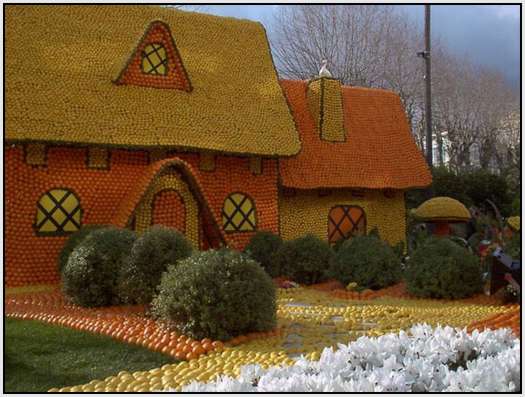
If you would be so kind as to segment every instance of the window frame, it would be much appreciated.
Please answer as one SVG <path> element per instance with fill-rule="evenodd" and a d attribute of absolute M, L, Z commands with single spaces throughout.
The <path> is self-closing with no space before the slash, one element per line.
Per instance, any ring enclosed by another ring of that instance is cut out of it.
<path fill-rule="evenodd" d="M 258 219 L 257 213 L 257 209 L 255 201 L 251 196 L 246 193 L 238 191 L 236 191 L 229 194 L 224 200 L 222 206 L 221 212 L 222 230 L 226 233 L 252 233 L 257 231 Z M 252 204 L 251 209 L 254 215 L 254 224 L 251 223 L 248 218 L 251 213 L 245 214 L 239 210 L 245 202 L 245 200 L 249 200 Z M 235 207 L 236 207 L 234 211 L 230 216 L 226 215 L 225 210 L 225 205 L 228 200 L 231 200 Z M 243 220 L 237 227 L 233 222 L 233 217 L 238 213 L 236 212 L 240 212 L 243 216 Z M 238 206 L 231 198 L 232 196 L 238 194 L 245 196 L 243 199 Z M 240 230 L 240 227 L 246 223 L 246 222 L 253 227 L 253 229 L 247 230 Z M 227 225 L 232 225 L 234 228 L 234 230 L 226 230 Z M 225 223 L 224 217 L 228 220 Z"/>
<path fill-rule="evenodd" d="M 155 42 L 150 42 L 145 45 L 143 50 L 141 52 L 141 59 L 140 68 L 143 74 L 150 76 L 160 76 L 165 77 L 168 75 L 169 71 L 168 65 L 169 61 L 168 54 L 167 50 L 163 43 Z M 149 55 L 153 52 L 161 59 L 161 63 L 155 66 L 154 66 L 152 61 L 150 60 Z M 144 68 L 144 61 L 147 59 L 151 66 L 151 69 L 148 73 Z M 157 68 L 162 64 L 164 67 L 164 73 L 157 73 Z M 164 59 L 162 59 L 158 53 L 158 50 L 161 48 L 164 52 Z M 153 47 L 153 51 L 146 53 L 147 47 Z M 159 48 L 155 48 L 155 46 L 160 46 Z M 152 70 L 156 73 L 151 73 Z"/>
<path fill-rule="evenodd" d="M 348 240 L 355 235 L 352 233 L 348 236 L 344 236 L 339 228 L 339 227 L 342 222 L 342 220 L 337 223 L 333 222 L 331 214 L 334 209 L 341 208 L 346 208 L 346 210 L 343 209 L 344 213 L 343 218 L 348 217 L 352 225 L 351 231 L 355 230 L 355 226 L 359 224 L 360 221 L 363 217 L 363 225 L 364 231 L 363 235 L 366 235 L 367 231 L 367 216 L 366 212 L 363 207 L 353 204 L 338 204 L 331 207 L 328 213 L 327 220 L 327 239 L 329 244 L 332 245 L 341 239 Z M 361 214 L 357 221 L 358 222 L 353 222 L 352 218 L 348 215 L 351 208 L 356 208 L 361 210 Z M 336 233 L 343 235 L 343 237 L 335 241 L 332 241 L 331 237 Z M 330 235 L 330 222 L 334 223 L 335 230 Z"/>
<path fill-rule="evenodd" d="M 53 187 L 41 194 L 36 202 L 36 209 L 33 227 L 36 235 L 40 237 L 52 237 L 69 236 L 82 228 L 84 211 L 82 206 L 80 197 L 73 189 L 64 187 Z M 66 220 L 78 225 L 77 230 L 71 231 L 67 231 L 63 230 L 63 226 L 68 222 L 64 223 L 59 227 L 56 222 L 52 217 L 52 215 L 59 207 L 66 215 Z M 70 214 L 66 213 L 64 209 L 60 205 L 63 201 L 69 197 L 71 194 L 76 199 L 78 204 L 74 211 Z M 42 199 L 47 196 L 56 204 L 54 208 L 50 213 L 40 204 Z M 53 219 L 52 223 L 54 223 L 58 230 L 50 232 L 42 231 L 40 229 L 44 223 L 50 219 Z M 50 193 L 55 190 L 61 190 L 67 192 L 58 202 Z M 38 212 L 40 211 L 44 213 L 45 219 L 39 226 L 38 224 Z M 79 222 L 73 221 L 72 217 L 79 211 Z"/>

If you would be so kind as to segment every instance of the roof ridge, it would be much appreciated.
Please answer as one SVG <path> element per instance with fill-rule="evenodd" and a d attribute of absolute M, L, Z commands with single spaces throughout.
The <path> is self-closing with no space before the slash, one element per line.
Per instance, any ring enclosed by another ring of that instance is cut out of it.
<path fill-rule="evenodd" d="M 185 10 L 172 7 L 170 5 L 160 4 L 145 4 L 145 5 L 154 7 L 157 6 L 160 8 L 170 10 L 170 12 L 175 12 L 179 13 L 192 14 L 205 17 L 210 17 L 215 19 L 219 19 L 228 20 L 234 22 L 239 22 L 251 24 L 259 24 L 260 22 L 245 18 L 240 18 L 231 16 L 221 15 L 214 14 L 203 11 Z M 141 5 L 139 4 L 132 4 L 135 5 Z"/>
<path fill-rule="evenodd" d="M 347 85 L 341 84 L 341 87 L 345 90 L 365 91 L 370 92 L 378 92 L 390 94 L 397 96 L 400 95 L 392 89 L 375 87 L 356 86 L 352 85 Z M 305 80 L 303 79 L 294 79 L 280 78 L 279 81 L 281 83 L 294 83 L 298 84 L 302 83 L 307 85 L 312 79 Z"/>

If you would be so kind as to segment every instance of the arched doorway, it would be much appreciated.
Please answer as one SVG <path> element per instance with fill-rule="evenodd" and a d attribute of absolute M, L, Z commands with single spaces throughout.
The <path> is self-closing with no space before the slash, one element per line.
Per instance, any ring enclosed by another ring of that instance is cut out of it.
<path fill-rule="evenodd" d="M 195 248 L 199 248 L 199 211 L 197 203 L 187 184 L 182 179 L 180 175 L 175 171 L 171 171 L 168 173 L 160 176 L 155 179 L 150 186 L 137 207 L 135 215 L 135 230 L 140 233 L 144 231 L 152 225 L 159 224 L 174 228 L 184 233 Z"/>
<path fill-rule="evenodd" d="M 154 225 L 163 225 L 180 231 L 181 233 L 185 233 L 186 227 L 186 211 L 184 201 L 179 193 L 173 189 L 166 189 L 157 192 L 153 198 L 151 224 Z"/>

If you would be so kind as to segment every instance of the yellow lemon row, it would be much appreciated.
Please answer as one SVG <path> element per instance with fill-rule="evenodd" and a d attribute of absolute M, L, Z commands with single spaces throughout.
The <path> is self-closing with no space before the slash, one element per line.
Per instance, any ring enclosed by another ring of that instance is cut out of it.
<path fill-rule="evenodd" d="M 5 293 L 6 295 L 22 293 L 50 292 L 54 290 L 58 287 L 54 284 L 50 285 L 30 285 L 18 287 L 13 287 L 5 288 Z"/>
<path fill-rule="evenodd" d="M 241 366 L 248 364 L 258 364 L 266 368 L 271 366 L 292 365 L 296 356 L 303 355 L 312 360 L 318 360 L 323 349 L 330 346 L 336 347 L 338 343 L 348 343 L 363 335 L 376 336 L 405 329 L 417 323 L 426 323 L 434 326 L 438 324 L 464 328 L 473 321 L 512 309 L 511 307 L 447 302 L 432 300 L 407 300 L 387 297 L 368 301 L 354 301 L 336 299 L 324 292 L 302 288 L 284 290 L 280 289 L 278 293 L 278 322 L 285 330 L 284 335 L 254 341 L 235 347 L 227 347 L 221 352 L 212 352 L 193 360 L 168 365 L 147 371 L 142 371 L 131 373 L 124 371 L 103 380 L 94 380 L 84 385 L 49 390 L 52 392 L 147 392 L 168 389 L 180 390 L 181 387 L 194 381 L 208 382 L 220 375 L 239 376 Z"/>

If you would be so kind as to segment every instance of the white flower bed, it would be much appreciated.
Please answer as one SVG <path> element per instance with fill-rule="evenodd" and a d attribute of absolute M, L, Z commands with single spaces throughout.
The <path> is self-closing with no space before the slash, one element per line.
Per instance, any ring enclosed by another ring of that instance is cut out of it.
<path fill-rule="evenodd" d="M 319 361 L 310 361 L 301 356 L 292 367 L 273 367 L 266 370 L 257 365 L 249 365 L 242 367 L 240 376 L 236 379 L 224 376 L 211 383 L 194 382 L 182 388 L 182 392 L 427 392 L 510 392 L 519 390 L 521 386 L 520 369 L 520 341 L 512 335 L 510 329 L 488 330 L 481 332 L 475 331 L 470 335 L 464 330 L 438 326 L 434 329 L 426 324 L 413 326 L 407 333 L 402 331 L 398 334 L 387 334 L 377 338 L 361 337 L 348 345 L 340 345 L 337 351 L 325 348 Z"/>

